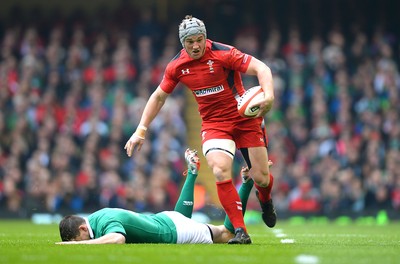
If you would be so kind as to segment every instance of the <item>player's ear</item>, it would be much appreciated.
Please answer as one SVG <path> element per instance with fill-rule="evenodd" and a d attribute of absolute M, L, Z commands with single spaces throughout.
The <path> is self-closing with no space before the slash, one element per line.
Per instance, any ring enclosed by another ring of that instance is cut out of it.
<path fill-rule="evenodd" d="M 79 226 L 79 230 L 81 230 L 87 232 L 88 230 L 88 228 L 86 224 L 83 224 Z"/>

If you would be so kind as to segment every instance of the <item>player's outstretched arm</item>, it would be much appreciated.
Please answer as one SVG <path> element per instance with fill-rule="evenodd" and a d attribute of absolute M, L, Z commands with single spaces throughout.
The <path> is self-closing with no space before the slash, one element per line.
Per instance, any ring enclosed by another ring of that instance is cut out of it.
<path fill-rule="evenodd" d="M 168 95 L 158 86 L 156 90 L 152 94 L 149 99 L 145 107 L 139 124 L 136 130 L 129 139 L 126 143 L 124 148 L 128 156 L 131 157 L 135 149 L 139 152 L 145 140 L 147 129 L 150 124 L 157 115 L 164 104 Z"/>
<path fill-rule="evenodd" d="M 95 239 L 84 240 L 76 241 L 69 241 L 57 242 L 56 244 L 64 245 L 69 244 L 124 244 L 126 240 L 124 235 L 123 235 L 119 233 L 110 233 Z"/>

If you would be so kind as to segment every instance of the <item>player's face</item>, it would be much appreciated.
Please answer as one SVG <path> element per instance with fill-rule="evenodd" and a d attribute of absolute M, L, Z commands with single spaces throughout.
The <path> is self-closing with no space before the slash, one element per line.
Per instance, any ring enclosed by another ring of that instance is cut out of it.
<path fill-rule="evenodd" d="M 206 41 L 205 36 L 203 34 L 199 34 L 195 35 L 187 36 L 184 42 L 184 47 L 189 56 L 194 59 L 199 59 L 203 56 L 205 51 Z"/>

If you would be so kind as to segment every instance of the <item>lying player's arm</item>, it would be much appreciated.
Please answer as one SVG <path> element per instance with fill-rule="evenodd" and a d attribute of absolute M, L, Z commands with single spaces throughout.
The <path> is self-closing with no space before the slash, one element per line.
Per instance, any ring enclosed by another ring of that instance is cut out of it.
<path fill-rule="evenodd" d="M 119 233 L 110 233 L 95 239 L 84 240 L 78 241 L 68 241 L 58 242 L 55 244 L 124 244 L 126 240 L 124 235 L 123 235 Z"/>

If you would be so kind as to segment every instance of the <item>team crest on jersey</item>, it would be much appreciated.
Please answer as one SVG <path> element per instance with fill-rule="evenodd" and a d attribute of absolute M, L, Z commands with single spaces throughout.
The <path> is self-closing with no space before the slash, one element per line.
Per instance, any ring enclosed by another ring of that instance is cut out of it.
<path fill-rule="evenodd" d="M 210 72 L 214 72 L 214 68 L 213 67 L 214 61 L 210 60 L 208 60 L 207 64 L 209 67 Z"/>
<path fill-rule="evenodd" d="M 197 97 L 207 96 L 209 95 L 218 93 L 224 90 L 224 89 L 223 85 L 221 85 L 216 87 L 206 88 L 202 89 L 193 91 L 193 92 L 196 96 Z"/>

